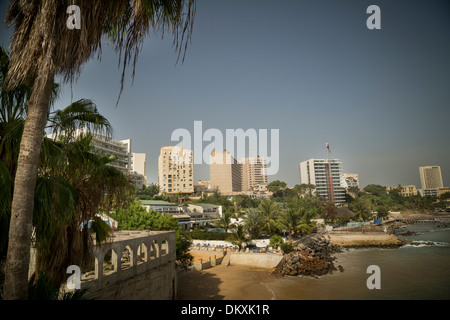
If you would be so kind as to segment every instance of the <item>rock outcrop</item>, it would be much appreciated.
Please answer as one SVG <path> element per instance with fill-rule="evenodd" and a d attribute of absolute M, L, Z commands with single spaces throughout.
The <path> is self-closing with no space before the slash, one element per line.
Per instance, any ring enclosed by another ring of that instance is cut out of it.
<path fill-rule="evenodd" d="M 285 254 L 279 265 L 275 268 L 274 273 L 281 275 L 297 276 L 299 275 L 312 276 L 316 277 L 322 275 L 338 270 L 343 271 L 342 266 L 335 267 L 333 254 L 336 253 L 341 252 L 341 248 L 338 245 L 332 244 L 326 234 L 320 233 L 306 236 L 294 242 L 294 247 L 293 251 Z"/>

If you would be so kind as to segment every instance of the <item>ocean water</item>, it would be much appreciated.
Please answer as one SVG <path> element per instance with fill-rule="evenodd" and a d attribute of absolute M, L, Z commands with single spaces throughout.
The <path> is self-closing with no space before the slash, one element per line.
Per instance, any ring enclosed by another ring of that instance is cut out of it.
<path fill-rule="evenodd" d="M 299 277 L 291 277 L 279 279 L 264 284 L 272 292 L 274 300 L 363 300 L 412 300 L 416 299 L 425 300 L 450 300 L 450 228 L 430 225 L 411 225 L 405 231 L 415 231 L 415 235 L 403 237 L 418 243 L 418 245 L 405 245 L 399 248 L 389 249 L 378 248 L 350 249 L 336 255 L 335 266 L 340 265 L 344 268 L 343 272 L 337 271 L 319 278 Z M 380 289 L 368 289 L 367 281 L 373 274 L 367 270 L 370 265 L 379 266 L 380 284 Z"/>

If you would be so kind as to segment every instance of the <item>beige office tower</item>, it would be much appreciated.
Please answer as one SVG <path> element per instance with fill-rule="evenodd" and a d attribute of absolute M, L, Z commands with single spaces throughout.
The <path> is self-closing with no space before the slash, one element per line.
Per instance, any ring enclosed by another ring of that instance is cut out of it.
<path fill-rule="evenodd" d="M 146 169 L 146 154 L 144 153 L 132 153 L 131 156 L 131 170 L 141 176 L 142 182 L 145 186 L 147 182 Z"/>
<path fill-rule="evenodd" d="M 440 166 L 424 166 L 419 168 L 420 177 L 422 189 L 428 189 L 443 188 L 443 183 Z"/>
<path fill-rule="evenodd" d="M 225 194 L 242 191 L 241 170 L 241 166 L 238 162 L 229 152 L 225 151 L 220 151 L 216 152 L 213 152 L 210 158 L 210 187 L 212 190 L 217 189 L 222 193 Z"/>
<path fill-rule="evenodd" d="M 241 159 L 242 179 L 242 191 L 253 191 L 255 187 L 262 184 L 266 184 L 268 182 L 267 173 L 267 164 L 266 159 L 259 156 L 255 156 L 253 157 L 249 157 L 242 160 Z"/>
<path fill-rule="evenodd" d="M 192 151 L 187 149 L 176 146 L 166 146 L 161 148 L 158 163 L 158 181 L 160 188 L 160 192 L 165 192 L 168 194 L 174 194 L 178 193 L 187 194 L 194 192 L 193 175 L 193 155 Z"/>

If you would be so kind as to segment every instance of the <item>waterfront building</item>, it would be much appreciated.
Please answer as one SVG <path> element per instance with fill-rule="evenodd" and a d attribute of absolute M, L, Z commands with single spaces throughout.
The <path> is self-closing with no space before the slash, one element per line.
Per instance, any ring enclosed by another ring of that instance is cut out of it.
<path fill-rule="evenodd" d="M 229 152 L 225 150 L 226 151 L 216 151 L 211 154 L 210 159 L 210 187 L 212 190 L 217 189 L 224 194 L 230 194 L 234 192 L 242 192 L 242 178 L 241 165 Z"/>
<path fill-rule="evenodd" d="M 419 167 L 419 171 L 422 189 L 430 189 L 443 188 L 443 182 L 442 177 L 441 170 L 440 166 L 421 166 L 423 167 Z"/>
<path fill-rule="evenodd" d="M 333 203 L 337 204 L 341 204 L 345 202 L 345 190 L 343 181 L 342 166 L 342 162 L 338 159 L 309 159 L 311 160 L 304 161 L 300 163 L 300 184 L 312 184 L 316 186 L 315 190 L 319 197 L 324 198 Z"/>
<path fill-rule="evenodd" d="M 408 196 L 417 195 L 418 193 L 418 191 L 415 185 L 411 185 L 403 186 L 400 185 L 396 187 L 386 187 L 386 191 L 388 192 L 394 189 L 398 189 L 400 195 L 405 197 Z"/>
<path fill-rule="evenodd" d="M 194 192 L 193 175 L 193 155 L 192 151 L 187 149 L 176 146 L 163 146 L 160 151 L 160 155 L 158 161 L 158 183 L 160 188 L 160 192 L 165 192 L 168 194 L 174 194 L 178 193 L 185 194 L 190 194 Z"/>
<path fill-rule="evenodd" d="M 440 196 L 440 189 L 438 188 L 428 188 L 426 189 L 419 189 L 419 194 L 422 196 L 431 196 L 436 197 Z"/>

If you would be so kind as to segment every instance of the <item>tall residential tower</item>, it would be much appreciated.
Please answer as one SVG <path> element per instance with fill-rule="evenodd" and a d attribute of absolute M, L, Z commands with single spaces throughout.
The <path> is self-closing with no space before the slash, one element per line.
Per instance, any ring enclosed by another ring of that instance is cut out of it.
<path fill-rule="evenodd" d="M 165 192 L 169 194 L 174 194 L 178 193 L 187 194 L 194 192 L 193 175 L 193 156 L 192 151 L 187 149 L 176 146 L 163 146 L 160 151 L 160 155 L 158 161 L 158 181 L 161 192 Z"/>
<path fill-rule="evenodd" d="M 338 204 L 345 202 L 345 191 L 342 179 L 343 176 L 342 171 L 342 163 L 337 159 L 309 159 L 311 160 L 304 161 L 300 163 L 300 180 L 302 184 L 311 184 L 315 185 L 318 196 L 326 199 L 331 202 Z"/>

